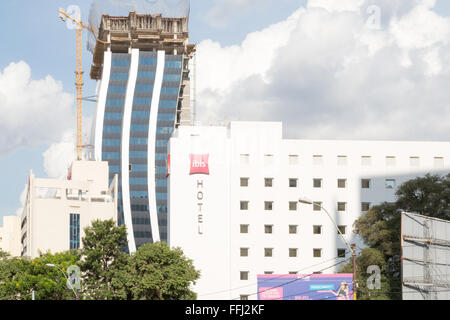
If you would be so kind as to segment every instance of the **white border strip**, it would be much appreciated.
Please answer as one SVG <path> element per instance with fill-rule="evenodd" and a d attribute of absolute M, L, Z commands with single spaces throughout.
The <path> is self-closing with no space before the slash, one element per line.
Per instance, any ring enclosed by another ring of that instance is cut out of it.
<path fill-rule="evenodd" d="M 97 109 L 95 124 L 95 136 L 94 145 L 95 147 L 94 152 L 94 156 L 97 161 L 102 161 L 102 145 L 103 127 L 104 117 L 106 105 L 106 101 L 110 78 L 112 57 L 112 52 L 108 51 L 104 51 L 104 57 L 103 72 L 101 81 L 99 94 L 98 98 Z"/>
<path fill-rule="evenodd" d="M 122 184 L 122 197 L 125 223 L 127 231 L 129 253 L 132 253 L 136 251 L 136 246 L 133 229 L 131 210 L 129 174 L 129 147 L 131 123 L 133 101 L 137 77 L 139 61 L 139 49 L 132 49 L 131 56 L 131 60 L 128 83 L 126 93 L 124 109 L 122 132 L 122 139 L 121 162 Z"/>
<path fill-rule="evenodd" d="M 157 64 L 154 87 L 151 106 L 149 124 L 148 147 L 148 188 L 150 216 L 152 232 L 153 242 L 160 242 L 160 237 L 158 221 L 158 216 L 156 198 L 156 180 L 155 157 L 157 122 L 159 107 L 160 97 L 162 85 L 165 66 L 165 51 L 158 51 L 157 56 Z"/>

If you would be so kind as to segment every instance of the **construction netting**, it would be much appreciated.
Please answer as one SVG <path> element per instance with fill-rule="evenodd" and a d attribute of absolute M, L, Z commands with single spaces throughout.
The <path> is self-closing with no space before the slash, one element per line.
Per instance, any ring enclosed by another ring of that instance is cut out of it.
<path fill-rule="evenodd" d="M 189 17 L 190 5 L 190 0 L 94 0 L 91 5 L 89 16 L 89 24 L 94 30 L 98 30 L 100 26 L 102 16 L 106 14 L 112 16 L 127 16 L 133 11 L 139 14 L 162 14 L 163 17 L 172 17 L 174 18 Z M 96 42 L 96 36 L 90 31 L 87 45 L 89 51 L 93 52 Z"/>

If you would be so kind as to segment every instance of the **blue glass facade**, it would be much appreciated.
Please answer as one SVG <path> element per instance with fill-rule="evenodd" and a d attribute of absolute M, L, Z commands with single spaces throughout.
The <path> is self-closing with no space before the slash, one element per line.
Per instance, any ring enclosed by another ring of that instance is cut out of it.
<path fill-rule="evenodd" d="M 182 93 L 181 81 L 183 70 L 183 56 L 166 54 L 157 116 L 155 145 L 149 146 L 149 129 L 152 101 L 154 93 L 156 74 L 158 63 L 158 52 L 140 51 L 137 69 L 137 76 L 134 88 L 129 137 L 129 141 L 121 141 L 123 134 L 124 107 L 130 72 L 131 54 L 112 53 L 111 69 L 104 116 L 102 144 L 102 159 L 109 162 L 110 170 L 110 182 L 117 173 L 119 177 L 119 224 L 124 224 L 124 214 L 122 198 L 121 152 L 123 143 L 129 144 L 129 189 L 134 238 L 137 247 L 145 243 L 153 242 L 153 238 L 150 214 L 156 215 L 159 229 L 159 237 L 161 241 L 167 241 L 167 201 L 168 197 L 167 172 L 168 141 L 173 133 L 182 101 L 179 97 Z M 149 153 L 154 150 L 155 168 L 156 204 L 149 203 L 148 184 L 149 175 L 148 168 Z M 155 204 L 157 212 L 151 212 Z"/>
<path fill-rule="evenodd" d="M 69 225 L 70 231 L 70 249 L 79 249 L 80 247 L 80 214 L 70 214 L 70 221 Z"/>
<path fill-rule="evenodd" d="M 119 53 L 112 53 L 111 70 L 106 101 L 103 127 L 102 154 L 102 159 L 108 161 L 109 165 L 109 180 L 111 184 L 115 174 L 118 174 L 119 180 L 119 185 L 118 189 L 119 193 L 118 202 L 118 221 L 119 225 L 124 224 L 124 218 L 122 197 L 121 174 L 121 150 L 122 124 L 124 110 L 125 96 L 129 76 L 131 57 L 129 54 Z"/>

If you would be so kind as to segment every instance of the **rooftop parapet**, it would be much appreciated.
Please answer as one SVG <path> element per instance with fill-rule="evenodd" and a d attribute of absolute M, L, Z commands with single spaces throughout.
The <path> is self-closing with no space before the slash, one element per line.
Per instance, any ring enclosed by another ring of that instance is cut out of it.
<path fill-rule="evenodd" d="M 101 79 L 101 73 L 105 51 L 109 49 L 113 52 L 122 53 L 128 53 L 130 48 L 137 48 L 143 51 L 154 51 L 163 50 L 170 54 L 184 54 L 190 56 L 195 52 L 195 45 L 189 44 L 188 33 L 188 17 L 170 18 L 162 17 L 162 14 L 138 14 L 135 12 L 130 12 L 128 16 L 118 16 L 102 15 L 95 46 L 93 53 L 93 64 L 91 70 L 91 78 L 97 80 Z"/>

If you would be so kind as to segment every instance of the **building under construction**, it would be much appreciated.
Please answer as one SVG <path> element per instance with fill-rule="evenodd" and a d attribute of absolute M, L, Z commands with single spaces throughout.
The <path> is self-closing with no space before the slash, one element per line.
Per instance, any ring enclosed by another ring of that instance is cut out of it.
<path fill-rule="evenodd" d="M 97 93 L 97 105 L 92 134 L 96 160 L 109 161 L 110 176 L 111 181 L 116 173 L 119 177 L 119 224 L 125 224 L 128 232 L 128 245 L 130 253 L 144 243 L 163 241 L 167 241 L 167 189 L 168 141 L 175 128 L 181 125 L 191 124 L 190 95 L 190 79 L 189 62 L 195 51 L 195 45 L 189 44 L 188 17 L 166 17 L 159 13 L 137 13 L 133 11 L 126 16 L 113 16 L 102 13 L 92 46 L 93 62 L 90 73 L 91 79 L 98 80 Z"/>

